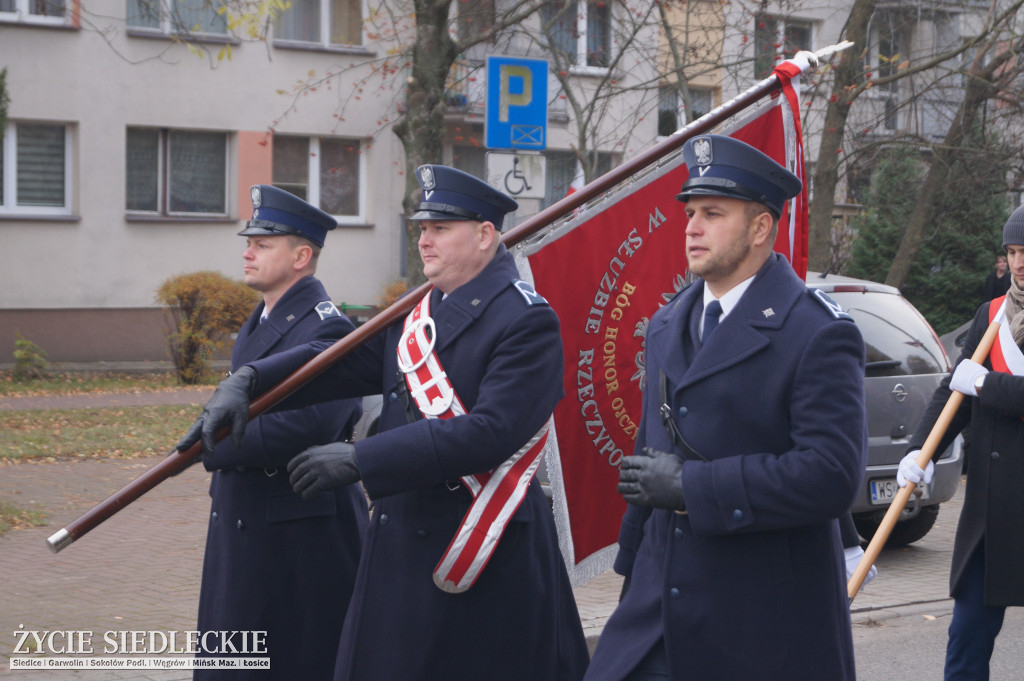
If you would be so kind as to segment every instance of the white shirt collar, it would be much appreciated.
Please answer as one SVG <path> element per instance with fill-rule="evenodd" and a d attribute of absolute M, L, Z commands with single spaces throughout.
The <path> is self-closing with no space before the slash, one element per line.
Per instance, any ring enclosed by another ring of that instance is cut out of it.
<path fill-rule="evenodd" d="M 754 275 L 739 283 L 722 296 L 718 300 L 722 307 L 722 311 L 719 320 L 723 321 L 737 304 L 754 279 Z M 716 299 L 708 287 L 705 282 L 703 295 L 703 299 L 705 310 L 709 302 Z M 700 323 L 703 332 L 703 317 Z"/>

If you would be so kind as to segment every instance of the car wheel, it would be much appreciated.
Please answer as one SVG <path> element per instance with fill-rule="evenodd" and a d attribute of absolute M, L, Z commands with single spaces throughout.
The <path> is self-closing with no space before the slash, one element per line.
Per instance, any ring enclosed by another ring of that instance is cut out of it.
<path fill-rule="evenodd" d="M 904 546 L 921 539 L 928 533 L 935 523 L 939 509 L 939 505 L 923 506 L 917 515 L 913 518 L 897 522 L 887 540 L 885 545 L 892 546 Z M 853 515 L 854 523 L 858 532 L 866 541 L 870 541 L 873 537 L 885 515 L 885 510 L 871 513 Z"/>

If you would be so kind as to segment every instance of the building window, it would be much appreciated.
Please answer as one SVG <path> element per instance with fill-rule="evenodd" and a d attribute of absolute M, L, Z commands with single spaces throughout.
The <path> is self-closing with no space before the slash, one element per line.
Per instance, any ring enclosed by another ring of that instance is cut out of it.
<path fill-rule="evenodd" d="M 362 45 L 363 8 L 361 0 L 290 0 L 288 8 L 280 12 L 275 19 L 275 31 L 274 35 L 276 40 L 313 43 L 327 45 Z"/>
<path fill-rule="evenodd" d="M 228 141 L 226 133 L 148 128 L 128 128 L 126 143 L 126 209 L 131 212 L 170 216 L 197 216 L 226 217 L 228 202 Z"/>
<path fill-rule="evenodd" d="M 41 24 L 64 25 L 69 22 L 66 0 L 0 0 L 0 22 L 6 21 Z"/>
<path fill-rule="evenodd" d="M 340 223 L 354 224 L 364 222 L 364 184 L 361 180 L 364 172 L 360 141 L 355 139 L 282 135 L 273 135 L 272 184 L 292 193 L 336 217 Z"/>
<path fill-rule="evenodd" d="M 659 90 L 658 131 L 659 136 L 669 136 L 681 128 L 684 123 L 696 120 L 713 109 L 713 91 L 708 88 L 690 87 L 688 92 L 692 111 L 688 118 L 685 114 L 685 107 L 680 102 L 681 98 L 679 92 L 675 86 L 661 86 Z"/>
<path fill-rule="evenodd" d="M 658 112 L 658 136 L 669 136 L 679 129 L 679 113 L 680 109 L 678 99 L 678 92 L 675 86 L 661 86 L 659 89 Z"/>
<path fill-rule="evenodd" d="M 571 188 L 576 189 L 582 187 L 584 180 L 584 172 L 575 152 L 551 150 L 544 153 L 547 165 L 546 174 L 546 187 L 545 196 L 542 202 L 542 208 L 546 208 L 567 196 Z M 617 163 L 617 156 L 611 152 L 588 152 L 594 163 L 594 179 L 612 170 Z"/>
<path fill-rule="evenodd" d="M 607 68 L 611 65 L 612 49 L 612 17 L 611 0 L 590 1 L 584 2 L 573 0 L 552 0 L 542 5 L 540 14 L 544 32 L 547 37 L 551 50 L 559 54 L 570 64 L 578 68 Z"/>
<path fill-rule="evenodd" d="M 790 58 L 801 50 L 811 50 L 813 42 L 812 27 L 810 22 L 761 14 L 754 17 L 754 77 L 759 80 L 771 74 L 777 62 Z"/>
<path fill-rule="evenodd" d="M 220 11 L 224 4 L 219 0 L 127 0 L 127 23 L 130 28 L 149 30 L 166 34 L 182 34 L 227 35 L 227 14 Z"/>
<path fill-rule="evenodd" d="M 70 195 L 71 143 L 68 127 L 64 125 L 8 121 L 5 133 L 0 141 L 0 214 L 70 214 Z"/>

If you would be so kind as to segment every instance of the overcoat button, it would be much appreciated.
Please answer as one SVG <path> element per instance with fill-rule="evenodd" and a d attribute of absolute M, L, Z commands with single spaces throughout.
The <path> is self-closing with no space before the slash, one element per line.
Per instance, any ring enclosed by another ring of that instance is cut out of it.
<path fill-rule="evenodd" d="M 680 592 L 678 588 L 671 588 L 670 591 L 671 596 L 676 597 L 680 596 Z"/>
<path fill-rule="evenodd" d="M 213 521 L 216 521 L 218 518 L 218 513 L 215 511 L 211 513 L 211 517 Z"/>
<path fill-rule="evenodd" d="M 241 530 L 244 529 L 245 525 L 243 520 L 239 519 L 236 524 L 237 529 Z"/>
<path fill-rule="evenodd" d="M 385 525 L 389 523 L 389 518 L 387 514 L 381 514 L 380 519 L 379 521 L 381 525 Z"/>
<path fill-rule="evenodd" d="M 674 531 L 677 538 L 682 538 L 683 536 L 683 532 L 680 528 L 676 528 Z"/>
<path fill-rule="evenodd" d="M 678 409 L 678 414 L 680 417 L 684 417 L 688 414 L 688 410 L 687 407 L 683 406 Z"/>
<path fill-rule="evenodd" d="M 416 531 L 416 535 L 421 537 L 425 537 L 429 533 L 424 529 L 420 529 Z"/>
<path fill-rule="evenodd" d="M 1000 456 L 998 452 L 993 451 L 992 453 L 991 451 L 990 458 L 993 460 L 998 460 Z"/>
<path fill-rule="evenodd" d="M 732 514 L 734 520 L 741 520 L 743 517 L 743 512 L 739 509 L 735 509 Z"/>
<path fill-rule="evenodd" d="M 388 396 L 389 402 L 393 402 L 397 401 L 398 397 L 397 393 L 395 392 L 390 392 Z"/>

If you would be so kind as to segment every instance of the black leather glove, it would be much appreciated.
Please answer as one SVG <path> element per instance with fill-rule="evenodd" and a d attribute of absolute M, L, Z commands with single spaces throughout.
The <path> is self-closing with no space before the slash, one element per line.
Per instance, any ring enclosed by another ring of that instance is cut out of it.
<path fill-rule="evenodd" d="M 312 447 L 301 452 L 288 463 L 289 480 L 295 492 L 301 495 L 303 499 L 309 499 L 319 491 L 332 489 L 357 482 L 361 477 L 356 461 L 354 444 L 345 442 L 336 442 L 330 444 Z"/>
<path fill-rule="evenodd" d="M 618 491 L 628 503 L 641 506 L 674 510 L 685 510 L 681 474 L 684 462 L 677 455 L 649 448 L 643 448 L 644 456 L 625 456 L 621 459 Z"/>
<path fill-rule="evenodd" d="M 222 426 L 231 425 L 231 441 L 237 448 L 241 444 L 248 418 L 249 403 L 257 381 L 257 373 L 252 367 L 243 366 L 221 381 L 199 417 L 176 446 L 177 451 L 184 451 L 201 439 L 203 443 L 203 455 L 212 456 L 215 444 L 215 434 Z"/>

